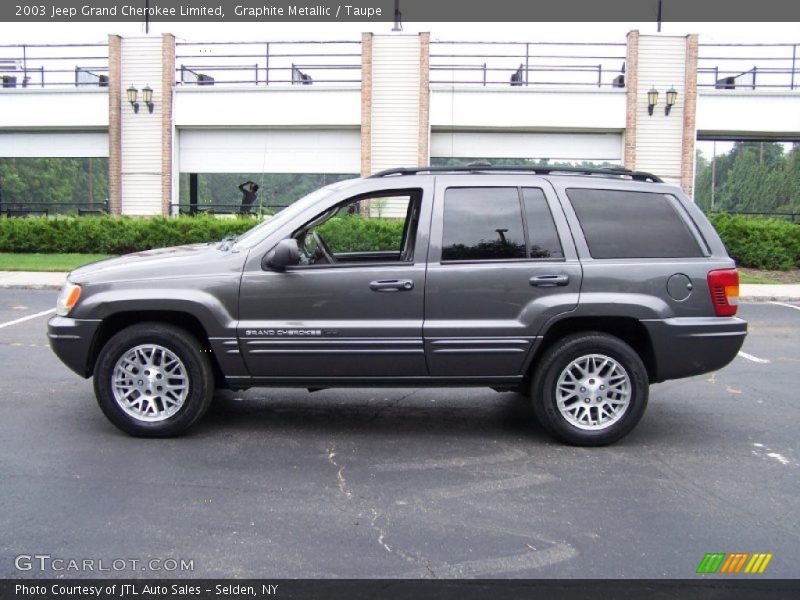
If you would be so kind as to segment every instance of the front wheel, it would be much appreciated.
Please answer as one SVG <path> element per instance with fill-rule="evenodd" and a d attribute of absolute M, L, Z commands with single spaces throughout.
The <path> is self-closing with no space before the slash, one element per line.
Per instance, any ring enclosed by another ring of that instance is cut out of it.
<path fill-rule="evenodd" d="M 210 404 L 214 391 L 213 371 L 207 356 L 202 353 L 200 343 L 186 331 L 172 325 L 154 322 L 135 325 L 122 330 L 113 336 L 101 350 L 94 371 L 94 389 L 99 406 L 110 421 L 120 429 L 134 436 L 149 437 L 166 437 L 176 435 L 187 429 L 203 416 Z"/>
<path fill-rule="evenodd" d="M 627 344 L 614 336 L 597 332 L 589 332 L 569 336 L 557 342 L 546 351 L 536 370 L 531 389 L 535 412 L 540 423 L 554 436 L 569 443 L 584 446 L 596 446 L 609 444 L 622 438 L 632 430 L 642 417 L 648 401 L 649 385 L 646 368 L 638 354 Z"/>

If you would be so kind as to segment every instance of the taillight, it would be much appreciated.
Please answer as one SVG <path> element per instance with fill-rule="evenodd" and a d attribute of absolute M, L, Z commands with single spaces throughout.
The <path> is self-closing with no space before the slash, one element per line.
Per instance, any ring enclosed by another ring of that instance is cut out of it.
<path fill-rule="evenodd" d="M 717 316 L 733 316 L 737 313 L 739 294 L 739 277 L 736 269 L 722 269 L 709 272 L 707 277 L 713 305 Z"/>

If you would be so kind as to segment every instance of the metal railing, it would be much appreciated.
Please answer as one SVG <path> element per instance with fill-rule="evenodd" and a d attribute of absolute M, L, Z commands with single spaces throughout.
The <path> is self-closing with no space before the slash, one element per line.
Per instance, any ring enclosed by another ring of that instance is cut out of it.
<path fill-rule="evenodd" d="M 721 214 L 764 217 L 773 218 L 784 219 L 796 224 L 800 225 L 800 212 L 786 212 L 764 211 L 737 211 L 721 209 L 716 209 L 714 210 L 705 210 L 706 214 L 710 215 Z"/>
<path fill-rule="evenodd" d="M 564 42 L 489 42 L 433 41 L 431 45 L 430 68 L 430 80 L 432 84 L 526 87 L 532 86 L 621 88 L 625 86 L 624 67 L 626 56 L 626 43 Z"/>
<path fill-rule="evenodd" d="M 786 89 L 791 90 L 800 89 L 800 43 L 776 43 L 774 44 L 700 44 L 698 59 L 698 87 L 703 88 L 730 89 Z"/>
<path fill-rule="evenodd" d="M 361 41 L 271 41 L 267 42 L 176 42 L 176 82 L 180 85 L 208 86 L 213 85 L 281 85 L 357 84 L 361 82 Z"/>
<path fill-rule="evenodd" d="M 3 201 L 0 205 L 0 215 L 7 217 L 44 216 L 64 215 L 97 216 L 108 214 L 108 201 L 83 202 L 25 202 Z"/>
<path fill-rule="evenodd" d="M 28 44 L 0 45 L 0 78 L 2 78 L 2 88 L 55 87 L 106 87 L 108 83 L 108 50 L 106 42 L 91 44 Z"/>
<path fill-rule="evenodd" d="M 252 216 L 259 216 L 272 215 L 284 209 L 288 205 L 280 205 L 257 203 L 249 207 L 243 209 L 240 202 L 234 203 L 203 203 L 193 204 L 189 202 L 180 202 L 170 204 L 170 215 L 201 215 L 205 214 L 212 215 L 216 214 L 227 215 L 238 214 Z"/>

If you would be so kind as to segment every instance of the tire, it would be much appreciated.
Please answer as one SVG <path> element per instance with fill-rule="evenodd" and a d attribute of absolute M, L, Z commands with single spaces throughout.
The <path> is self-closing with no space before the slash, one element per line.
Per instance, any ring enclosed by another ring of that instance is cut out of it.
<path fill-rule="evenodd" d="M 646 369 L 640 357 L 628 344 L 616 337 L 601 332 L 586 332 L 568 336 L 549 347 L 537 365 L 531 388 L 534 410 L 542 426 L 553 436 L 570 444 L 582 446 L 599 446 L 613 443 L 628 434 L 642 418 L 648 401 L 649 383 Z"/>
<path fill-rule="evenodd" d="M 94 371 L 94 388 L 97 401 L 105 416 L 118 428 L 131 435 L 141 437 L 170 437 L 185 431 L 200 419 L 208 409 L 214 394 L 214 375 L 208 356 L 201 352 L 202 347 L 196 338 L 181 328 L 163 323 L 149 322 L 128 327 L 115 334 L 101 350 Z"/>

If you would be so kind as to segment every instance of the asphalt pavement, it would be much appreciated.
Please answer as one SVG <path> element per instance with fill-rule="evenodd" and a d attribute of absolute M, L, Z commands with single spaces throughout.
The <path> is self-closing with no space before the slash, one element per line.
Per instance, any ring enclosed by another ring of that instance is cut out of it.
<path fill-rule="evenodd" d="M 50 351 L 45 334 L 46 310 L 53 308 L 57 292 L 11 289 L 0 294 L 0 577 L 347 577 L 693 578 L 699 563 L 708 552 L 766 552 L 774 555 L 763 577 L 800 577 L 800 434 L 800 302 L 743 304 L 739 314 L 751 323 L 743 355 L 718 373 L 653 386 L 649 408 L 635 432 L 611 447 L 588 449 L 565 446 L 550 439 L 536 423 L 526 400 L 516 394 L 480 389 L 323 390 L 260 389 L 220 396 L 204 421 L 183 437 L 164 441 L 129 438 L 109 424 L 95 404 L 91 382 L 69 372 Z M 94 570 L 75 571 L 54 560 L 93 560 Z M 49 555 L 25 571 L 17 556 Z M 191 568 L 171 570 L 171 560 L 191 562 Z M 112 571 L 97 573 L 100 562 Z"/>

